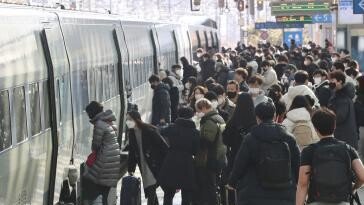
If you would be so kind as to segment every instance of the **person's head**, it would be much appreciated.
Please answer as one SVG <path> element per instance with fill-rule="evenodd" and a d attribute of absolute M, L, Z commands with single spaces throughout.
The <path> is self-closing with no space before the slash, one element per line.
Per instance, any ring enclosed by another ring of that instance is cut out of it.
<path fill-rule="evenodd" d="M 199 48 L 196 50 L 196 54 L 198 58 L 201 58 L 204 52 L 205 51 L 201 48 Z"/>
<path fill-rule="evenodd" d="M 300 70 L 296 72 L 294 76 L 295 84 L 298 85 L 307 85 L 308 83 L 309 76 L 307 72 L 302 70 Z"/>
<path fill-rule="evenodd" d="M 346 77 L 344 73 L 345 72 L 339 71 L 341 70 L 338 70 L 334 71 L 329 74 L 330 82 L 329 84 L 330 88 L 335 90 L 336 91 L 341 90 L 343 87 L 346 81 Z"/>
<path fill-rule="evenodd" d="M 312 64 L 314 60 L 314 58 L 310 55 L 309 55 L 305 57 L 304 61 L 304 65 L 307 66 Z"/>
<path fill-rule="evenodd" d="M 162 80 L 168 77 L 168 74 L 166 70 L 160 69 L 158 72 L 158 76 L 160 80 Z"/>
<path fill-rule="evenodd" d="M 282 96 L 282 88 L 279 84 L 275 84 L 271 86 L 268 90 L 268 94 L 267 96 L 272 99 L 275 103 L 279 101 L 280 101 L 280 100 Z"/>
<path fill-rule="evenodd" d="M 94 101 L 91 102 L 87 105 L 85 109 L 87 114 L 88 114 L 89 118 L 92 119 L 96 117 L 96 115 L 102 112 L 103 112 L 103 105 L 101 103 Z"/>
<path fill-rule="evenodd" d="M 332 53 L 331 55 L 331 59 L 333 63 L 334 63 L 340 60 L 340 54 L 338 53 Z"/>
<path fill-rule="evenodd" d="M 149 78 L 149 82 L 151 86 L 152 89 L 155 89 L 160 83 L 160 79 L 158 75 L 153 74 L 153 76 L 152 74 Z"/>
<path fill-rule="evenodd" d="M 347 49 L 342 49 L 340 53 L 340 57 L 343 58 L 347 57 L 350 53 Z"/>
<path fill-rule="evenodd" d="M 186 106 L 182 106 L 184 107 L 180 107 L 178 110 L 178 114 L 177 112 L 178 118 L 187 119 L 191 119 L 194 115 L 194 110 L 190 107 Z"/>
<path fill-rule="evenodd" d="M 202 55 L 203 61 L 206 61 L 211 58 L 210 54 L 206 53 L 205 53 Z"/>
<path fill-rule="evenodd" d="M 197 116 L 199 117 L 201 117 L 204 116 L 202 115 L 207 113 L 213 110 L 211 102 L 207 99 L 205 98 L 201 98 L 203 99 L 198 100 L 195 105 L 196 112 L 201 114 L 197 114 L 199 115 Z M 202 114 L 200 113 L 204 113 Z"/>
<path fill-rule="evenodd" d="M 128 128 L 131 129 L 135 129 L 133 128 L 137 127 L 141 128 L 143 123 L 141 117 L 140 113 L 137 111 L 130 111 L 129 113 L 128 111 L 126 118 L 126 122 L 125 122 Z"/>
<path fill-rule="evenodd" d="M 254 125 L 256 124 L 256 119 L 253 101 L 251 97 L 248 93 L 241 93 L 238 97 L 235 110 L 230 120 L 227 125 L 228 126 L 233 126 L 239 129 L 242 128 L 249 128 Z"/>
<path fill-rule="evenodd" d="M 321 60 L 318 64 L 318 66 L 319 68 L 327 71 L 328 69 L 329 71 L 329 63 L 325 60 Z"/>
<path fill-rule="evenodd" d="M 262 123 L 263 122 L 268 122 L 273 121 L 275 117 L 276 111 L 275 105 L 271 102 L 262 102 L 255 107 L 255 111 L 257 119 L 258 124 Z"/>
<path fill-rule="evenodd" d="M 214 56 L 214 60 L 218 62 L 223 62 L 223 55 L 220 53 L 216 53 Z"/>
<path fill-rule="evenodd" d="M 179 76 L 180 78 L 182 75 L 182 70 L 180 65 L 176 64 L 172 66 L 172 72 Z"/>
<path fill-rule="evenodd" d="M 189 62 L 186 57 L 181 57 L 180 60 L 183 66 L 188 66 L 189 64 Z"/>
<path fill-rule="evenodd" d="M 296 109 L 302 108 L 306 108 L 307 111 L 311 113 L 312 111 L 312 109 L 310 103 L 309 103 L 307 98 L 306 97 L 302 95 L 300 95 L 296 96 L 293 100 L 290 109 L 289 107 L 289 111 Z"/>
<path fill-rule="evenodd" d="M 343 63 L 341 62 L 343 61 L 337 61 L 333 63 L 332 68 L 333 71 L 337 70 L 341 70 L 343 73 L 345 71 L 345 67 Z"/>
<path fill-rule="evenodd" d="M 210 77 L 209 78 L 205 80 L 204 84 L 204 88 L 205 87 L 209 90 L 214 86 L 216 82 L 214 78 Z"/>
<path fill-rule="evenodd" d="M 239 92 L 239 86 L 238 82 L 234 80 L 230 80 L 229 82 L 228 80 L 227 86 L 226 93 L 229 99 L 233 99 L 236 98 L 236 97 Z"/>
<path fill-rule="evenodd" d="M 213 109 L 217 109 L 218 105 L 219 105 L 218 102 L 218 97 L 215 92 L 211 91 L 209 91 L 205 94 L 204 98 L 205 98 L 211 102 L 211 105 Z"/>
<path fill-rule="evenodd" d="M 334 132 L 336 127 L 336 116 L 334 112 L 326 108 L 322 108 L 313 112 L 311 120 L 314 127 L 316 131 L 320 138 L 322 138 L 333 135 Z"/>
<path fill-rule="evenodd" d="M 200 99 L 204 98 L 204 96 L 206 92 L 205 88 L 201 86 L 196 86 L 193 91 L 193 93 L 191 97 L 193 97 L 196 101 Z"/>
<path fill-rule="evenodd" d="M 280 55 L 277 60 L 278 60 L 278 63 L 283 64 L 288 64 L 288 62 L 289 62 L 287 57 L 285 56 L 287 55 Z"/>
<path fill-rule="evenodd" d="M 328 74 L 325 70 L 321 69 L 314 71 L 313 75 L 314 83 L 317 85 L 324 81 L 328 79 Z"/>
<path fill-rule="evenodd" d="M 216 93 L 218 100 L 218 104 L 221 105 L 225 103 L 225 100 L 226 96 L 224 87 L 221 85 L 219 84 L 215 86 L 214 87 L 212 90 L 215 94 Z"/>
<path fill-rule="evenodd" d="M 192 76 L 188 78 L 186 83 L 185 84 L 185 88 L 190 90 L 191 88 L 192 90 L 196 87 L 197 83 L 197 78 L 193 76 Z"/>
<path fill-rule="evenodd" d="M 267 71 L 270 67 L 271 69 L 271 62 L 267 60 L 264 60 L 261 64 L 261 69 L 262 67 L 263 71 Z"/>
<path fill-rule="evenodd" d="M 234 76 L 234 80 L 235 80 L 240 83 L 240 82 L 244 82 L 247 78 L 248 77 L 248 73 L 246 69 L 242 68 L 239 68 L 235 70 Z"/>
<path fill-rule="evenodd" d="M 248 81 L 249 91 L 248 91 L 253 98 L 258 96 L 259 95 L 263 92 L 261 88 L 263 83 L 263 81 L 262 77 L 258 76 L 259 75 L 255 75 L 250 78 L 249 79 Z"/>

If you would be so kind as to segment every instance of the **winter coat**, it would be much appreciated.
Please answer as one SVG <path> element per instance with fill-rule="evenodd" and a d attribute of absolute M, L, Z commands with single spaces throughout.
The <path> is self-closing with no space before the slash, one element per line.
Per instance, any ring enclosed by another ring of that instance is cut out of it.
<path fill-rule="evenodd" d="M 358 96 L 354 104 L 355 108 L 356 116 L 356 120 L 358 127 L 364 127 L 364 91 L 358 91 Z"/>
<path fill-rule="evenodd" d="M 229 70 L 228 67 L 221 62 L 216 62 L 216 73 L 217 71 L 215 78 L 217 83 L 221 84 L 223 87 L 227 87 L 226 86 L 228 79 L 228 74 Z"/>
<path fill-rule="evenodd" d="M 327 80 L 322 82 L 318 85 L 315 85 L 314 88 L 315 93 L 318 99 L 321 106 L 326 107 L 328 106 L 329 99 L 330 99 L 333 93 L 329 86 L 328 87 L 329 81 Z"/>
<path fill-rule="evenodd" d="M 211 60 L 213 59 L 209 59 L 205 61 L 202 61 L 200 64 L 201 70 L 200 75 L 201 73 L 202 82 L 206 81 L 209 77 L 214 77 L 216 72 L 215 71 L 215 61 Z"/>
<path fill-rule="evenodd" d="M 179 92 L 182 92 L 184 88 L 184 85 L 180 79 L 180 77 L 175 74 L 176 73 L 170 72 L 169 76 L 167 77 L 172 80 L 174 88 L 175 87 L 177 87 Z"/>
<path fill-rule="evenodd" d="M 280 138 L 284 140 L 289 146 L 291 157 L 291 166 L 293 181 L 296 183 L 298 179 L 298 175 L 300 159 L 300 154 L 299 149 L 292 135 L 287 132 L 284 127 L 272 122 L 266 122 L 254 127 L 248 135 L 246 135 L 237 155 L 231 176 L 229 180 L 229 184 L 237 189 L 239 205 L 246 205 L 275 204 L 279 205 L 286 204 L 294 205 L 296 189 L 296 185 L 294 183 L 291 188 L 281 189 L 265 189 L 261 186 L 257 175 L 257 171 L 256 167 L 258 163 L 258 159 L 260 142 L 257 138 L 273 139 Z"/>
<path fill-rule="evenodd" d="M 274 69 L 277 75 L 278 81 L 281 81 L 281 79 L 285 71 L 285 69 L 287 65 L 288 64 L 277 63 L 279 64 L 275 65 Z"/>
<path fill-rule="evenodd" d="M 349 85 L 345 85 L 341 90 L 336 91 L 332 98 L 330 99 L 328 108 L 332 110 L 336 113 L 336 129 L 334 133 L 334 137 L 338 139 L 347 143 L 353 147 L 357 149 L 358 147 L 358 128 L 357 128 L 354 104 L 352 99 L 355 95 L 351 89 Z"/>
<path fill-rule="evenodd" d="M 306 108 L 296 108 L 298 109 L 294 109 L 288 112 L 286 115 L 287 118 L 283 121 L 282 125 L 285 126 L 285 127 L 287 131 L 288 132 L 292 134 L 293 130 L 294 129 L 297 122 L 300 121 L 307 121 L 311 128 L 312 132 L 313 140 L 314 138 L 313 142 L 315 142 L 319 141 L 319 138 L 316 132 L 311 120 L 311 116 L 309 112 L 308 112 Z"/>
<path fill-rule="evenodd" d="M 159 133 L 155 127 L 151 127 L 147 126 L 149 127 L 140 128 L 142 133 L 142 145 L 144 157 L 147 163 L 149 168 L 155 177 L 155 179 L 158 175 L 167 150 L 168 146 L 165 141 Z M 136 166 L 137 165 L 141 168 L 141 164 L 140 153 L 138 143 L 135 134 L 134 129 L 129 129 L 129 147 L 128 168 L 128 172 L 135 172 Z"/>
<path fill-rule="evenodd" d="M 185 65 L 183 65 L 183 77 L 182 81 L 184 85 L 187 81 L 189 77 L 197 77 L 197 69 L 191 65 L 189 64 Z"/>
<path fill-rule="evenodd" d="M 277 75 L 274 69 L 273 68 L 269 68 L 268 70 L 263 73 L 263 81 L 262 88 L 267 94 L 267 90 L 273 85 L 278 83 Z"/>
<path fill-rule="evenodd" d="M 163 83 L 161 83 L 154 89 L 154 93 L 152 101 L 152 124 L 154 125 L 158 125 L 160 124 L 160 120 L 163 119 L 167 122 L 165 123 L 170 123 L 171 117 L 171 101 L 169 91 L 170 90 L 169 86 Z"/>
<path fill-rule="evenodd" d="M 201 118 L 200 123 L 200 134 L 201 138 L 200 142 L 200 146 L 195 158 L 195 164 L 197 167 L 201 167 L 206 168 L 211 161 L 208 160 L 212 158 L 211 154 L 215 153 L 220 151 L 218 150 L 222 150 L 226 148 L 224 144 L 223 146 L 222 140 L 221 133 L 222 135 L 221 127 L 225 126 L 225 123 L 222 117 L 215 110 L 205 114 L 205 116 Z M 221 142 L 222 143 L 218 142 L 219 146 L 215 146 L 213 145 L 218 143 L 215 141 L 217 137 L 221 138 Z"/>
<path fill-rule="evenodd" d="M 96 151 L 97 155 L 96 160 L 91 167 L 86 167 L 86 171 L 85 176 L 86 177 L 96 184 L 109 187 L 116 187 L 117 183 L 120 178 L 120 151 L 115 125 L 112 125 L 112 122 L 116 121 L 115 116 L 111 110 L 107 110 L 96 115 L 90 122 L 94 124 L 93 136 L 92 143 L 92 150 Z"/>
<path fill-rule="evenodd" d="M 313 99 L 314 99 L 315 104 L 313 105 L 318 106 L 320 106 L 319 101 L 315 94 L 308 86 L 304 85 L 296 85 L 298 86 L 291 87 L 289 88 L 287 93 L 284 95 L 283 96 L 281 100 L 286 104 L 287 111 L 288 110 L 289 110 L 291 106 L 292 102 L 296 96 L 301 95 L 306 96 L 304 95 L 308 95 Z"/>
<path fill-rule="evenodd" d="M 175 189 L 182 189 L 193 190 L 195 187 L 195 176 L 193 162 L 193 157 L 196 153 L 199 147 L 200 136 L 198 131 L 195 126 L 194 122 L 190 120 L 178 118 L 175 123 L 166 128 L 161 131 L 161 134 L 166 138 L 169 143 L 170 147 L 169 148 L 158 177 L 158 184 L 163 187 Z"/>
<path fill-rule="evenodd" d="M 248 92 L 249 91 L 249 87 L 247 83 L 245 82 L 247 81 L 244 81 L 240 83 L 239 86 L 240 92 Z"/>
<path fill-rule="evenodd" d="M 220 106 L 219 109 L 222 111 L 226 112 L 229 116 L 229 119 L 233 114 L 236 106 L 235 105 L 232 101 L 227 98 L 225 99 L 225 103 Z"/>
<path fill-rule="evenodd" d="M 303 71 L 304 70 L 309 74 L 309 78 L 312 83 L 313 75 L 313 73 L 320 68 L 314 63 L 309 64 L 311 65 L 305 66 L 304 67 Z"/>
<path fill-rule="evenodd" d="M 171 104 L 171 122 L 173 122 L 177 119 L 178 113 L 179 100 L 180 98 L 179 92 L 177 87 L 172 87 L 169 91 L 170 98 Z"/>

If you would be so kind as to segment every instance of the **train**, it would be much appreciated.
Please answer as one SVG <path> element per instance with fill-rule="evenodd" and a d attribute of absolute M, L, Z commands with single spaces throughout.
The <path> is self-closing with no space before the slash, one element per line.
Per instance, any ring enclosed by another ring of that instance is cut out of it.
<path fill-rule="evenodd" d="M 92 129 L 84 107 L 91 101 L 101 101 L 105 108 L 115 111 L 119 128 L 120 147 L 124 147 L 127 140 L 123 139 L 125 118 L 128 103 L 137 104 L 144 120 L 150 119 L 152 92 L 148 83 L 149 76 L 161 69 L 168 69 L 174 64 L 179 64 L 179 58 L 184 56 L 192 62 L 197 48 L 219 48 L 219 35 L 216 27 L 165 22 L 132 21 L 123 19 L 116 15 L 40 8 L 4 4 L 0 4 L 0 204 L 55 204 L 58 200 L 62 182 L 66 178 L 70 167 L 75 167 L 80 174 L 81 165 L 91 152 Z M 127 153 L 122 152 L 122 158 L 126 161 Z M 126 173 L 126 167 L 124 167 L 121 173 Z"/>

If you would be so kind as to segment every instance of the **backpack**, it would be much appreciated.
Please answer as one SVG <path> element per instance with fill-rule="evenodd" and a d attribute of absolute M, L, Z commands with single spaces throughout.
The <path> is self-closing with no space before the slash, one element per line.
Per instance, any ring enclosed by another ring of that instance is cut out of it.
<path fill-rule="evenodd" d="M 293 184 L 291 168 L 291 154 L 290 149 L 288 143 L 278 138 L 273 140 L 267 139 L 262 139 L 259 137 L 257 137 L 259 144 L 259 156 L 258 160 L 257 169 L 258 178 L 262 187 L 268 189 L 283 189 L 287 188 L 292 187 Z"/>
<path fill-rule="evenodd" d="M 320 146 L 316 146 L 315 150 L 314 150 L 311 168 L 311 178 L 310 183 L 311 192 L 315 201 L 331 203 L 337 203 L 345 201 L 349 201 L 351 194 L 353 176 L 351 168 L 351 159 L 349 155 L 347 145 L 342 142 Z"/>
<path fill-rule="evenodd" d="M 221 171 L 223 169 L 227 166 L 227 149 L 226 145 L 223 144 L 222 135 L 223 132 L 226 124 L 222 124 L 220 123 L 216 120 L 212 118 L 211 119 L 212 121 L 217 124 L 218 128 L 218 131 L 215 138 L 213 143 L 211 145 L 210 150 L 214 150 L 214 152 L 208 153 L 207 166 L 209 169 L 217 171 Z"/>
<path fill-rule="evenodd" d="M 313 134 L 312 129 L 309 123 L 309 121 L 299 120 L 300 121 L 296 121 L 293 128 L 292 133 L 294 136 L 297 142 L 297 143 L 300 147 L 301 148 L 308 145 L 313 143 L 314 137 L 313 139 Z"/>

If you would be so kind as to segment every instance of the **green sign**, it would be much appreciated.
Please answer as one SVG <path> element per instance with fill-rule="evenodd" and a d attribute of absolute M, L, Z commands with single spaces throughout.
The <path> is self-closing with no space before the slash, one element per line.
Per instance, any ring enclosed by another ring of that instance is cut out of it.
<path fill-rule="evenodd" d="M 276 16 L 276 22 L 287 23 L 302 23 L 311 24 L 313 20 L 314 19 L 310 16 Z"/>
<path fill-rule="evenodd" d="M 293 15 L 309 15 L 326 13 L 330 13 L 330 3 L 328 2 L 289 2 L 285 3 L 275 2 L 271 2 L 271 8 L 272 16 Z"/>

